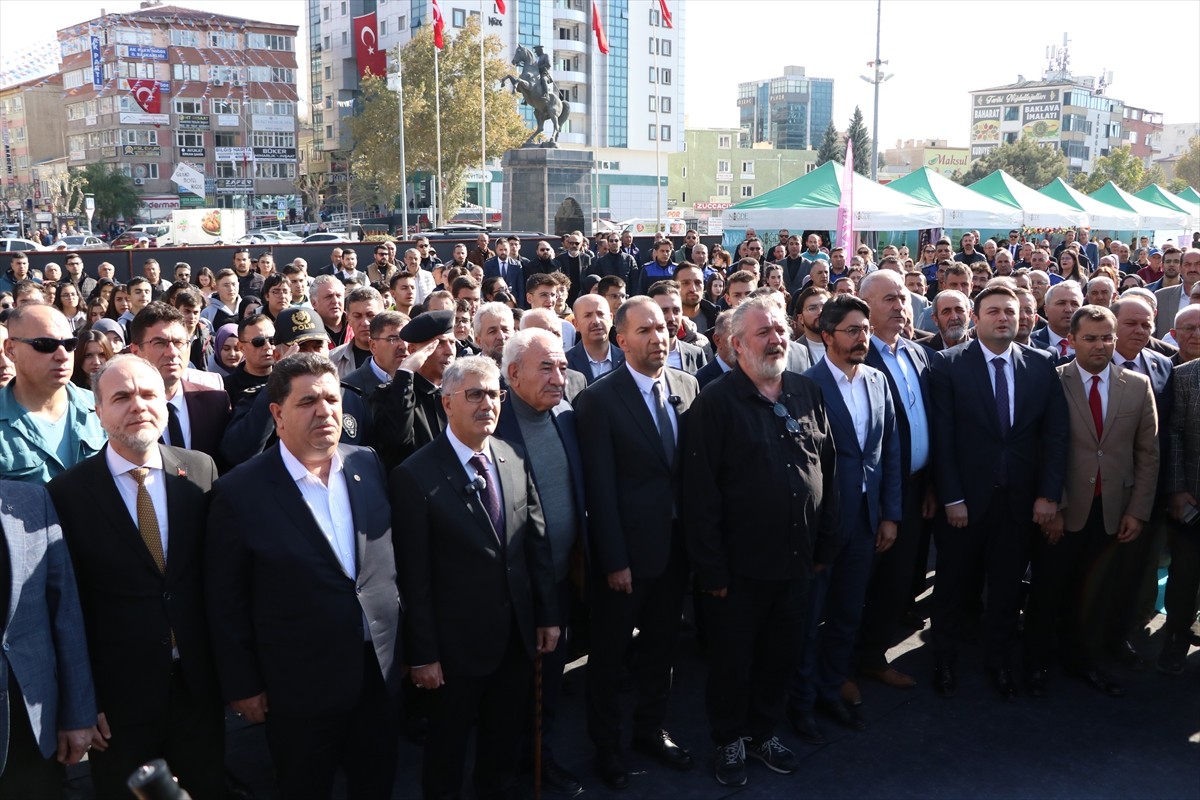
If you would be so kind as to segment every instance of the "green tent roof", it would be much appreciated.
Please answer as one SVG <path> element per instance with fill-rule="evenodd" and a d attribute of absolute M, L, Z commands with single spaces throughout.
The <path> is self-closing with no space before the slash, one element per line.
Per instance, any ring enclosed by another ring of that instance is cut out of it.
<path fill-rule="evenodd" d="M 922 167 L 887 184 L 889 188 L 943 209 L 943 228 L 979 227 L 984 228 L 1005 228 L 1020 227 L 1023 223 L 1023 212 L 972 191 L 937 172 L 927 167 Z"/>
<path fill-rule="evenodd" d="M 1133 194 L 1134 196 L 1174 211 L 1180 211 L 1187 213 L 1188 209 L 1180 204 L 1176 198 L 1159 185 L 1152 184 Z"/>
<path fill-rule="evenodd" d="M 1093 192 L 1089 196 L 1114 206 L 1132 211 L 1141 217 L 1138 229 L 1174 229 L 1181 228 L 1186 224 L 1187 215 L 1183 212 L 1155 204 L 1126 192 L 1110 181 L 1099 189 Z"/>
<path fill-rule="evenodd" d="M 743 201 L 730 208 L 741 210 L 764 208 L 772 209 L 783 208 L 822 208 L 835 207 L 840 203 L 841 191 L 837 173 L 843 166 L 834 162 L 827 162 L 811 172 L 764 194 Z"/>
<path fill-rule="evenodd" d="M 1194 188 L 1189 186 L 1177 195 L 1177 196 L 1187 201 L 1195 203 L 1200 203 L 1200 193 Z"/>
<path fill-rule="evenodd" d="M 985 196 L 1023 211 L 1025 215 L 1025 225 L 1029 227 L 1072 227 L 1088 225 L 1088 215 L 1077 208 L 1044 195 L 1021 183 L 1003 170 L 997 170 L 984 178 L 972 184 L 968 188 Z"/>
<path fill-rule="evenodd" d="M 1092 228 L 1116 231 L 1138 230 L 1138 216 L 1130 211 L 1112 206 L 1086 195 L 1070 186 L 1061 178 L 1057 178 L 1039 191 L 1040 193 L 1088 213 Z"/>

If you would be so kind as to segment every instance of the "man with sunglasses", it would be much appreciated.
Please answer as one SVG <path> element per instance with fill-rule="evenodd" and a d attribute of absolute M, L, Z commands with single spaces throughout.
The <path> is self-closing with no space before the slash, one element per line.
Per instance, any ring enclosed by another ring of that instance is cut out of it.
<path fill-rule="evenodd" d="M 245 358 L 225 379 L 224 383 L 232 407 L 236 410 L 240 401 L 247 397 L 253 397 L 266 383 L 275 360 L 275 325 L 265 314 L 257 313 L 244 318 L 238 325 L 238 339 Z"/>
<path fill-rule="evenodd" d="M 0 473 L 10 479 L 42 484 L 99 451 L 107 439 L 95 414 L 92 392 L 76 387 L 70 380 L 73 370 L 73 354 L 78 341 L 72 334 L 71 326 L 61 312 L 49 305 L 37 304 L 13 309 L 7 321 L 8 337 L 3 344 L 6 356 L 12 360 L 15 376 L 0 392 Z"/>

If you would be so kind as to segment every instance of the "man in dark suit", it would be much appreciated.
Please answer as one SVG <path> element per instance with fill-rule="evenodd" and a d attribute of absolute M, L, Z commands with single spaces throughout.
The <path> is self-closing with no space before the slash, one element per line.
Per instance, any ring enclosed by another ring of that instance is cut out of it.
<path fill-rule="evenodd" d="M 773 733 L 783 712 L 788 676 L 794 667 L 810 603 L 810 577 L 815 569 L 833 562 L 842 538 L 837 520 L 834 442 L 819 390 L 811 380 L 785 370 L 788 327 L 785 312 L 767 297 L 745 300 L 732 314 L 731 327 L 737 365 L 728 375 L 704 390 L 692 406 L 684 445 L 683 482 L 694 493 L 682 507 L 689 553 L 698 584 L 710 666 L 706 702 L 711 736 L 716 747 L 715 776 L 721 785 L 738 786 L 746 784 L 746 754 L 780 773 L 795 772 L 800 762 Z M 775 503 L 745 503 L 745 498 L 759 495 L 775 498 Z"/>
<path fill-rule="evenodd" d="M 865 728 L 861 696 L 842 687 L 854 675 L 851 663 L 875 556 L 886 552 L 895 544 L 901 513 L 901 459 L 893 401 L 883 372 L 864 364 L 870 338 L 869 305 L 853 295 L 840 295 L 826 302 L 818 323 L 826 347 L 825 358 L 805 374 L 817 384 L 823 398 L 835 447 L 838 492 L 842 500 L 839 526 L 846 542 L 826 570 L 817 575 L 801 648 L 800 664 L 793 677 L 791 702 L 798 715 L 809 715 L 815 706 L 830 715 L 837 723 L 858 731 Z M 811 742 L 824 739 L 808 717 L 803 716 L 796 730 Z"/>
<path fill-rule="evenodd" d="M 736 361 L 736 354 L 730 338 L 730 324 L 733 310 L 726 310 L 719 313 L 712 329 L 711 336 L 715 357 L 695 374 L 699 386 L 701 390 L 718 378 L 731 371 Z M 791 353 L 793 343 L 788 341 L 787 352 Z M 804 370 L 791 370 L 800 374 Z"/>
<path fill-rule="evenodd" d="M 580 394 L 575 404 L 585 467 L 591 560 L 592 645 L 588 664 L 587 701 L 589 735 L 598 752 L 597 768 L 606 786 L 623 789 L 630 782 L 621 751 L 619 684 L 634 626 L 640 629 L 637 658 L 632 668 L 636 693 L 634 745 L 677 769 L 691 769 L 692 759 L 664 728 L 671 672 L 688 570 L 678 510 L 681 505 L 677 443 L 689 407 L 699 391 L 694 377 L 666 366 L 669 337 L 662 311 L 653 299 L 637 296 L 619 307 L 615 321 L 618 340 L 627 362 Z"/>
<path fill-rule="evenodd" d="M 886 651 L 894 644 L 897 625 L 902 615 L 913 606 L 914 598 L 924 591 L 930 532 L 929 522 L 935 513 L 931 476 L 931 422 L 928 350 L 901 335 L 907 315 L 905 296 L 909 291 L 899 275 L 882 269 L 862 279 L 860 295 L 869 306 L 872 331 L 864 364 L 882 372 L 891 395 L 900 445 L 901 515 L 895 542 L 886 552 L 878 554 L 869 586 L 858 647 L 859 669 L 864 675 L 899 689 L 917 685 L 914 679 L 887 664 Z"/>
<path fill-rule="evenodd" d="M 939 693 L 950 697 L 956 690 L 956 657 L 965 633 L 972 592 L 978 592 L 978 574 L 984 574 L 988 591 L 982 633 L 986 662 L 997 690 L 1008 700 L 1015 692 L 1011 661 L 1021 600 L 1021 583 L 1028 564 L 1033 531 L 1031 524 L 1047 525 L 1057 512 L 1065 479 L 1068 427 L 1065 402 L 1051 356 L 1012 344 L 1017 330 L 1018 301 L 1011 289 L 997 285 L 981 291 L 975 302 L 976 341 L 936 354 L 931 365 L 931 388 L 935 420 L 933 444 L 936 493 L 945 515 L 937 532 L 937 579 L 934 596 L 933 631 L 936 664 L 934 683 Z"/>
<path fill-rule="evenodd" d="M 564 238 L 565 250 L 554 258 L 554 262 L 556 270 L 565 274 L 571 280 L 571 287 L 568 294 L 568 301 L 573 303 L 578 296 L 581 290 L 583 276 L 591 272 L 592 254 L 583 248 L 583 236 L 577 232 L 568 234 Z"/>
<path fill-rule="evenodd" d="M 404 639 L 415 687 L 432 693 L 432 707 L 422 775 L 424 795 L 432 798 L 457 797 L 461 790 L 468 740 L 473 723 L 478 724 L 474 785 L 479 796 L 508 797 L 513 791 L 534 656 L 554 652 L 559 636 L 554 564 L 539 495 L 521 450 L 492 437 L 502 397 L 497 366 L 485 356 L 458 359 L 444 374 L 442 399 L 448 424 L 447 431 L 404 462 L 390 477 L 389 493 L 395 513 L 393 526 L 400 565 L 400 583 L 406 604 Z"/>
<path fill-rule="evenodd" d="M 1083 305 L 1084 297 L 1080 285 L 1074 280 L 1066 280 L 1051 287 L 1046 293 L 1044 303 L 1044 312 L 1048 323 L 1045 327 L 1034 331 L 1030 336 L 1031 346 L 1053 352 L 1062 363 L 1075 356 L 1068 339 L 1071 319 L 1075 311 Z"/>
<path fill-rule="evenodd" d="M 163 434 L 163 443 L 175 447 L 200 451 L 214 458 L 219 456 L 221 440 L 231 415 L 228 392 L 210 389 L 182 379 L 187 363 L 188 342 L 182 312 L 164 303 L 156 301 L 148 305 L 134 317 L 129 326 L 131 352 L 149 361 L 160 372 L 166 392 L 168 418 Z"/>
<path fill-rule="evenodd" d="M 693 375 L 708 362 L 708 357 L 703 348 L 688 343 L 679 338 L 680 329 L 683 323 L 683 315 L 678 283 L 673 280 L 661 280 L 650 286 L 648 294 L 659 306 L 662 311 L 667 327 L 669 345 L 666 365 Z"/>
<path fill-rule="evenodd" d="M 524 273 L 520 261 L 515 258 L 510 258 L 509 242 L 505 239 L 501 238 L 495 242 L 495 256 L 488 259 L 483 263 L 484 278 L 493 277 L 501 277 L 509 287 L 513 287 L 519 294 L 520 288 L 525 286 L 527 276 Z M 522 301 L 522 297 L 518 296 L 518 301 Z"/>
<path fill-rule="evenodd" d="M 117 355 L 95 375 L 96 412 L 110 440 L 103 451 L 56 478 L 49 486 L 76 567 L 100 714 L 100 731 L 107 742 L 90 756 L 92 780 L 98 797 L 120 797 L 126 793 L 125 780 L 142 764 L 155 758 L 168 758 L 183 787 L 197 798 L 224 796 L 224 722 L 205 617 L 202 574 L 207 494 L 218 473 L 210 456 L 157 443 L 169 421 L 163 380 L 154 366 L 133 355 Z M 87 491 L 91 502 L 80 503 L 80 490 Z"/>
<path fill-rule="evenodd" d="M 62 765 L 78 763 L 98 736 L 96 710 L 84 623 L 71 562 L 49 495 L 44 487 L 4 479 L 0 484 L 0 618 L 4 646 L 0 651 L 0 760 L 0 798 L 46 798 L 62 796 L 64 773 Z"/>
<path fill-rule="evenodd" d="M 1200 587 L 1200 538 L 1196 534 L 1197 520 L 1195 516 L 1200 499 L 1200 360 L 1192 360 L 1176 368 L 1174 379 L 1174 397 L 1172 415 L 1168 423 L 1168 445 L 1163 486 L 1168 501 L 1172 524 L 1168 532 L 1172 557 L 1165 594 L 1167 617 L 1165 625 L 1166 639 L 1157 662 L 1159 670 L 1169 675 L 1181 675 L 1184 670 L 1192 636 L 1190 628 L 1197 614 L 1197 591 Z"/>
<path fill-rule="evenodd" d="M 205 589 L 213 647 L 223 695 L 235 711 L 255 723 L 265 722 L 281 798 L 330 798 L 336 772 L 344 771 L 349 798 L 388 797 L 394 781 L 396 736 L 394 701 L 400 678 L 400 607 L 384 474 L 380 460 L 370 449 L 339 444 L 342 424 L 341 399 L 335 367 L 322 356 L 303 352 L 276 363 L 267 386 L 280 443 L 229 472 L 214 485 L 207 531 Z"/>
<path fill-rule="evenodd" d="M 573 308 L 573 321 L 578 333 L 577 343 L 566 352 L 568 367 L 584 375 L 588 385 L 624 363 L 624 354 L 610 339 L 612 320 L 609 304 L 601 295 L 587 294 L 576 299 Z"/>
<path fill-rule="evenodd" d="M 341 268 L 341 262 L 342 248 L 336 247 L 331 250 L 330 263 L 316 269 L 313 274 L 313 278 L 324 275 L 334 276 Z"/>

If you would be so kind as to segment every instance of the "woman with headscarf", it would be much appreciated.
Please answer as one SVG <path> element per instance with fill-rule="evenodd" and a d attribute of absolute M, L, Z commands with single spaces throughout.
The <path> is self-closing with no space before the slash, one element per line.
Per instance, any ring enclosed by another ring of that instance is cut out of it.
<path fill-rule="evenodd" d="M 232 322 L 220 327 L 215 336 L 213 352 L 208 361 L 208 371 L 219 375 L 226 376 L 230 374 L 242 359 L 242 355 L 238 338 L 238 326 Z"/>

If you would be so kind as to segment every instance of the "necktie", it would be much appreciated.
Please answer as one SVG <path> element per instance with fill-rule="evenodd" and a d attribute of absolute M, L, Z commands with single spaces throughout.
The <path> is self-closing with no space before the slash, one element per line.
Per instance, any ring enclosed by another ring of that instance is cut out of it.
<path fill-rule="evenodd" d="M 167 430 L 170 441 L 169 444 L 174 447 L 185 448 L 186 446 L 177 408 L 173 403 L 167 403 L 168 417 L 168 423 Z"/>
<path fill-rule="evenodd" d="M 1066 358 L 1068 354 L 1068 345 L 1067 340 L 1064 338 L 1059 340 L 1059 345 L 1060 357 Z"/>
<path fill-rule="evenodd" d="M 995 401 L 1000 433 L 1002 438 L 1000 453 L 995 470 L 996 483 L 1003 486 L 1007 484 L 1006 451 L 1007 443 L 1003 440 L 1007 439 L 1011 424 L 1009 404 L 1009 390 L 1005 368 L 1004 358 L 996 357 L 991 362 L 995 370 Z"/>
<path fill-rule="evenodd" d="M 653 390 L 656 412 L 656 421 L 665 455 L 669 466 L 673 466 L 676 447 L 673 428 L 663 395 L 663 388 L 661 383 L 656 381 L 653 385 Z"/>
<path fill-rule="evenodd" d="M 1099 376 L 1093 376 L 1088 400 L 1098 440 L 1102 437 L 1103 431 L 1103 419 L 1102 402 L 1098 388 L 1100 380 Z M 1101 475 L 1098 468 L 1095 483 L 1095 490 L 1094 494 L 1098 497 L 1101 493 Z"/>
<path fill-rule="evenodd" d="M 506 544 L 504 521 L 500 503 L 499 492 L 490 477 L 485 458 L 482 454 L 478 453 L 471 457 L 469 462 L 486 484 L 479 493 L 480 497 L 498 540 L 503 548 Z"/>
<path fill-rule="evenodd" d="M 1128 370 L 1137 371 L 1137 366 L 1135 362 L 1131 360 L 1127 360 L 1123 362 L 1123 367 Z"/>
<path fill-rule="evenodd" d="M 165 557 L 161 539 L 161 534 L 153 502 L 145 485 L 145 481 L 150 469 L 143 467 L 131 469 L 128 473 L 137 481 L 138 488 L 136 497 L 137 517 L 139 531 L 149 551 L 160 571 L 165 573 Z"/>

